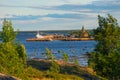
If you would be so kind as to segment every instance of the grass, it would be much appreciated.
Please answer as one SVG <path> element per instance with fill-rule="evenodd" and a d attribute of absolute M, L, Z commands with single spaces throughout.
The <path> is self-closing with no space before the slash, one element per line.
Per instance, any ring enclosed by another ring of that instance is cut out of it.
<path fill-rule="evenodd" d="M 36 79 L 41 80 L 83 80 L 83 79 L 79 77 L 74 75 L 62 74 L 58 73 L 54 73 L 46 71 L 45 73 L 45 71 L 41 71 L 32 67 L 28 67 L 28 68 L 24 70 L 24 72 L 18 75 L 14 75 L 16 76 L 23 80 L 38 80 Z"/>
<path fill-rule="evenodd" d="M 99 77 L 101 80 L 105 80 L 101 77 L 101 78 L 98 76 L 90 69 L 86 67 L 80 67 L 80 66 L 68 63 L 69 64 L 62 65 L 58 63 L 58 64 L 60 67 L 60 72 L 58 73 L 53 73 L 49 71 L 50 68 L 52 64 L 52 62 L 48 60 L 40 60 L 42 61 L 30 60 L 32 61 L 28 61 L 28 65 L 33 67 L 43 72 L 44 72 L 45 75 L 43 76 L 46 78 L 52 78 L 54 80 L 68 80 L 66 79 L 71 80 L 99 80 Z"/>
<path fill-rule="evenodd" d="M 69 64 L 65 63 L 63 66 L 63 63 L 62 65 L 60 61 L 56 62 L 58 61 L 55 62 L 59 65 L 60 69 L 60 72 L 58 73 L 50 71 L 50 69 L 52 65 L 52 61 L 46 60 L 36 61 L 38 60 L 31 60 L 27 62 L 27 67 L 25 68 L 24 69 L 22 73 L 17 74 L 13 74 L 11 75 L 19 78 L 23 80 L 107 80 L 103 78 L 96 75 L 95 74 L 91 69 L 90 71 L 87 67 L 83 67 L 76 65 L 68 63 Z M 5 74 L 7 74 L 6 72 Z"/>

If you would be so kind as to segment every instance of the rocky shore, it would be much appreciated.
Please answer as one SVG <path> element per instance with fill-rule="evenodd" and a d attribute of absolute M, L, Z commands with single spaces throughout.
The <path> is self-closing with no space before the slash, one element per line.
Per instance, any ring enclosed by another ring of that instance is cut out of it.
<path fill-rule="evenodd" d="M 83 25 L 81 32 L 80 31 L 80 36 L 78 36 L 75 34 L 68 35 L 70 34 L 66 35 L 60 34 L 48 34 L 43 36 L 38 33 L 37 34 L 35 38 L 29 38 L 25 40 L 28 41 L 52 41 L 56 40 L 65 41 L 83 41 L 90 40 L 94 40 L 94 38 L 90 36 L 88 32 L 84 29 L 84 27 Z"/>
<path fill-rule="evenodd" d="M 22 80 L 15 77 L 11 76 L 10 76 L 0 73 L 0 80 Z"/>
<path fill-rule="evenodd" d="M 65 41 L 81 41 L 94 40 L 94 38 L 77 38 L 65 37 L 61 38 L 61 37 L 56 38 L 52 37 L 54 38 L 29 38 L 25 40 L 28 41 L 52 41 L 56 40 Z"/>

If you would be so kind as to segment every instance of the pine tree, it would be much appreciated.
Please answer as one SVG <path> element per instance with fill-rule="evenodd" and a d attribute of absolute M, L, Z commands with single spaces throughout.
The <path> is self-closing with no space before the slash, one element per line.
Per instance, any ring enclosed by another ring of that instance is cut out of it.
<path fill-rule="evenodd" d="M 118 24 L 116 19 L 112 16 L 109 14 L 108 13 L 108 17 L 104 18 L 99 15 L 98 16 L 99 27 L 96 29 L 94 31 L 95 41 L 96 39 L 97 43 L 94 53 L 91 53 L 89 61 L 89 65 L 97 72 L 97 74 L 107 78 L 110 80 L 119 80 L 120 78 L 120 64 L 119 66 L 120 61 L 119 56 L 120 58 L 120 28 Z"/>
<path fill-rule="evenodd" d="M 48 60 L 50 60 L 54 61 L 55 59 L 55 58 L 52 52 L 51 53 L 51 49 L 50 51 L 47 47 L 46 49 L 45 58 L 46 56 Z"/>
<path fill-rule="evenodd" d="M 3 24 L 3 26 L 1 34 L 1 40 L 4 42 L 13 42 L 14 41 L 16 37 L 16 32 L 15 34 L 14 30 L 12 26 L 12 22 L 10 21 L 6 21 L 8 20 L 4 19 Z"/>
<path fill-rule="evenodd" d="M 11 21 L 6 21 L 8 20 L 4 19 L 3 24 L 2 33 L 1 31 L 0 37 L 2 41 L 1 43 L 0 41 L 0 72 L 7 73 L 5 74 L 10 74 L 12 75 L 22 73 L 23 70 L 26 64 L 26 51 L 24 45 L 19 43 L 15 43 L 16 33 L 15 33 L 13 28 L 12 25 Z"/>
<path fill-rule="evenodd" d="M 67 62 L 69 61 L 69 57 L 67 53 L 63 52 L 62 51 L 63 59 L 66 63 Z"/>

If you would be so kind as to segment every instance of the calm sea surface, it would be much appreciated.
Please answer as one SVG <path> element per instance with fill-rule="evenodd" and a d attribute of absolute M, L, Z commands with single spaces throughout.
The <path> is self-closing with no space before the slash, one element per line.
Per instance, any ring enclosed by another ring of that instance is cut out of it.
<path fill-rule="evenodd" d="M 62 53 L 63 51 L 67 53 L 69 55 L 70 59 L 70 60 L 74 59 L 74 58 L 79 60 L 80 65 L 86 66 L 87 64 L 87 59 L 84 54 L 86 54 L 86 52 L 91 52 L 93 51 L 96 44 L 96 42 L 94 41 L 46 41 L 28 42 L 25 40 L 28 38 L 34 38 L 36 34 L 36 32 L 19 32 L 19 34 L 17 36 L 17 40 L 18 40 L 23 43 L 26 47 L 27 55 L 32 58 L 34 57 L 35 58 L 44 58 L 44 57 L 43 53 L 47 50 L 44 49 L 49 48 L 51 50 L 57 59 L 61 59 L 62 57 L 61 51 Z M 57 32 L 57 31 L 52 32 L 48 31 L 50 32 L 41 32 L 41 34 L 56 34 L 54 33 L 61 34 L 65 34 L 68 32 L 61 31 Z"/>

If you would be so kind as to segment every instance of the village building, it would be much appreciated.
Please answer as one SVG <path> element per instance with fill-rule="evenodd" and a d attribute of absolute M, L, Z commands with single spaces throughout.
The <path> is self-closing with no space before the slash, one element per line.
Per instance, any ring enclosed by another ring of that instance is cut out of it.
<path fill-rule="evenodd" d="M 89 34 L 84 28 L 84 27 L 83 25 L 80 36 L 82 38 L 89 38 Z"/>
<path fill-rule="evenodd" d="M 94 38 L 89 36 L 89 34 L 84 28 L 84 26 L 83 26 L 80 33 L 76 34 L 78 33 L 74 34 L 65 36 L 66 35 L 60 34 L 62 35 L 56 34 L 52 35 L 54 34 L 48 34 L 43 36 L 38 33 L 37 32 L 36 38 L 28 38 L 27 41 L 51 41 L 55 40 L 68 41 L 79 41 L 84 40 L 82 41 L 89 40 L 94 40 Z M 79 37 L 79 35 L 80 35 L 80 36 Z"/>

